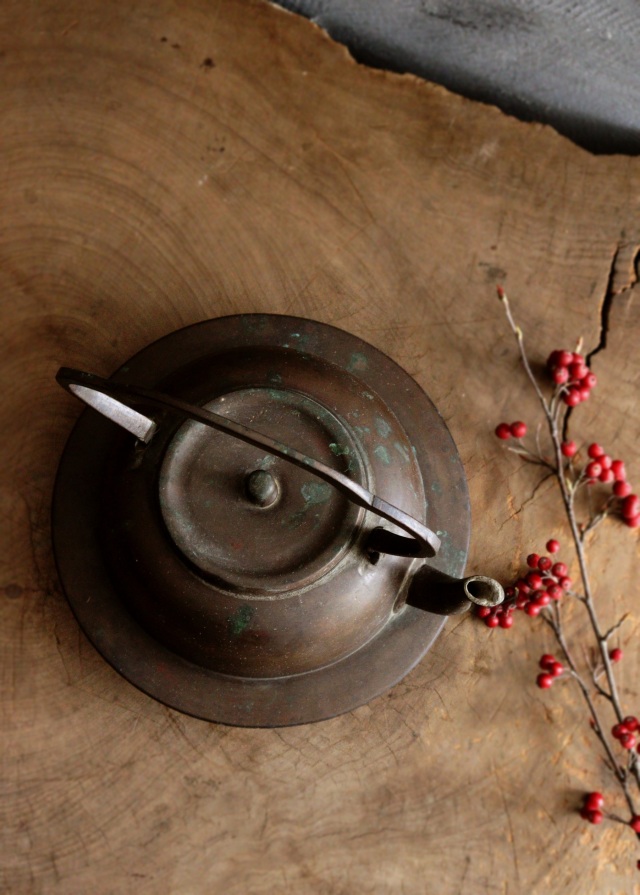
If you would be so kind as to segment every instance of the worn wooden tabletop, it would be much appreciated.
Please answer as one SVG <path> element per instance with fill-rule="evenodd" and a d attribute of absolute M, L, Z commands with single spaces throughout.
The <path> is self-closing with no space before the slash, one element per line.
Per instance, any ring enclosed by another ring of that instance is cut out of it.
<path fill-rule="evenodd" d="M 584 788 L 612 789 L 591 740 L 585 713 L 569 685 L 544 694 L 533 685 L 536 658 L 549 643 L 537 622 L 519 617 L 513 630 L 492 632 L 469 617 L 453 621 L 424 661 L 394 690 L 350 714 L 316 725 L 277 730 L 239 730 L 198 721 L 163 707 L 127 684 L 100 658 L 79 630 L 56 580 L 49 534 L 50 495 L 57 462 L 79 408 L 52 379 L 60 363 L 107 374 L 148 342 L 188 323 L 232 312 L 273 311 L 312 317 L 345 328 L 390 354 L 426 388 L 447 419 L 468 472 L 474 520 L 469 568 L 508 578 L 528 550 L 565 533 L 551 482 L 535 491 L 536 473 L 499 449 L 491 432 L 500 418 L 533 420 L 535 412 L 495 295 L 496 280 L 506 284 L 536 362 L 582 336 L 601 384 L 574 422 L 622 454 L 638 481 L 638 345 L 640 318 L 634 261 L 640 241 L 640 159 L 589 156 L 544 126 L 526 125 L 418 80 L 359 67 L 313 25 L 256 0 L 149 0 L 104 4 L 91 0 L 29 5 L 14 0 L 0 7 L 0 329 L 2 713 L 0 732 L 2 891 L 14 895 L 219 894 L 526 893 L 578 895 L 639 892 L 634 838 L 620 827 L 587 827 L 574 811 Z M 591 549 L 605 618 L 632 613 L 620 637 L 627 654 L 619 672 L 626 704 L 638 703 L 637 536 L 613 522 L 598 529 Z"/>

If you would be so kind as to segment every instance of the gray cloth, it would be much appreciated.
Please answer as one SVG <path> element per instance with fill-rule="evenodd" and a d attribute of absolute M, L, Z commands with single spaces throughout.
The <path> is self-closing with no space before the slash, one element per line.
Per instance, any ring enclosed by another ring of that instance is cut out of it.
<path fill-rule="evenodd" d="M 347 46 L 357 60 L 379 67 L 418 74 L 463 95 L 496 105 L 521 119 L 545 122 L 591 151 L 640 153 L 640 0 L 279 0 L 281 5 L 310 18 Z"/>

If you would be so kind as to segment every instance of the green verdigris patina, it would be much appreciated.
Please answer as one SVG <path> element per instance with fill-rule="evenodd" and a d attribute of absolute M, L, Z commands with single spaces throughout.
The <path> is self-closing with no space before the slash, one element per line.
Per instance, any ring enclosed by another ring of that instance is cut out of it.
<path fill-rule="evenodd" d="M 305 520 L 310 510 L 325 503 L 330 499 L 332 492 L 332 488 L 329 484 L 319 481 L 309 481 L 302 485 L 300 490 L 304 501 L 303 507 L 283 522 L 287 524 L 294 529 L 300 526 Z"/>
<path fill-rule="evenodd" d="M 351 356 L 347 368 L 348 372 L 364 371 L 367 369 L 368 365 L 367 357 L 362 353 L 358 352 L 354 352 Z"/>
<path fill-rule="evenodd" d="M 376 416 L 374 421 L 376 430 L 379 436 L 386 439 L 392 431 L 390 426 L 387 421 L 380 416 Z"/>
<path fill-rule="evenodd" d="M 255 611 L 253 607 L 246 605 L 242 605 L 233 615 L 229 617 L 227 621 L 228 633 L 232 636 L 240 636 L 246 629 L 250 623 Z"/>
<path fill-rule="evenodd" d="M 374 453 L 381 461 L 385 465 L 390 465 L 391 460 L 387 448 L 383 445 L 377 445 L 374 449 Z"/>

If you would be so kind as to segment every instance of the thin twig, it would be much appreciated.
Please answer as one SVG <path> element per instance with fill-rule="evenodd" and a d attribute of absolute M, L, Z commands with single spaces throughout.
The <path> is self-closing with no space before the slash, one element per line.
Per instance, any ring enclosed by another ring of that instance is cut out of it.
<path fill-rule="evenodd" d="M 628 786 L 624 769 L 618 764 L 613 753 L 602 724 L 588 688 L 578 670 L 572 656 L 563 631 L 559 608 L 556 603 L 555 607 L 556 619 L 544 612 L 541 617 L 552 629 L 572 674 L 578 685 L 589 708 L 593 723 L 593 730 L 600 741 L 607 755 L 608 763 L 621 785 L 628 805 L 631 812 L 635 813 L 633 800 L 628 790 Z"/>
<path fill-rule="evenodd" d="M 524 447 L 518 446 L 517 447 L 509 446 L 507 450 L 514 453 L 523 458 L 526 462 L 545 467 L 555 474 L 555 467 L 544 458 L 535 454 Z"/>
<path fill-rule="evenodd" d="M 613 625 L 609 628 L 607 632 L 603 635 L 605 640 L 608 640 L 615 631 L 619 629 L 629 616 L 629 613 L 627 612 Z"/>

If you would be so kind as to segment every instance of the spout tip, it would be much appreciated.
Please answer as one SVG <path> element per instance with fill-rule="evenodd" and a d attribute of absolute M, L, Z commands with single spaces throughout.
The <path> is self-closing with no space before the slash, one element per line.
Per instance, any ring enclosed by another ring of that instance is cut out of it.
<path fill-rule="evenodd" d="M 498 605 L 503 602 L 505 594 L 501 585 L 494 579 L 484 576 L 476 575 L 465 578 L 463 582 L 465 594 L 470 601 L 478 605 L 492 607 Z"/>

